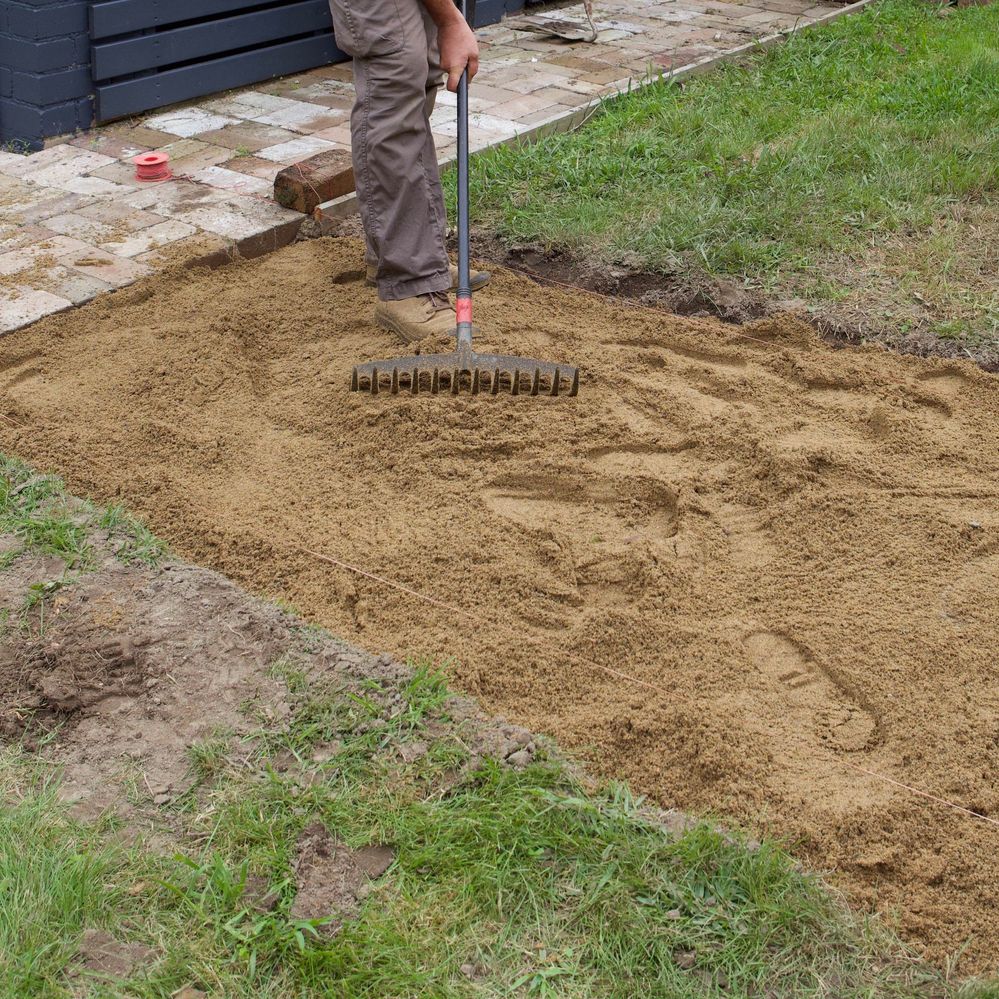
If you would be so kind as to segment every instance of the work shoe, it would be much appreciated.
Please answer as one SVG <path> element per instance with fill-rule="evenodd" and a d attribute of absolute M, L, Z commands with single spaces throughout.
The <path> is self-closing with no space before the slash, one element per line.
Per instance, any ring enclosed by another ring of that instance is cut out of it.
<path fill-rule="evenodd" d="M 397 301 L 378 301 L 374 311 L 375 322 L 382 328 L 394 333 L 407 343 L 417 342 L 442 334 L 453 334 L 456 328 L 456 318 L 455 309 L 446 293 L 433 292 Z"/>
<path fill-rule="evenodd" d="M 470 285 L 472 291 L 476 291 L 487 285 L 491 279 L 491 272 L 472 270 L 470 274 Z M 377 267 L 373 265 L 366 265 L 366 284 L 371 287 L 377 287 Z M 456 290 L 458 285 L 458 269 L 456 264 L 450 264 L 451 290 Z"/>

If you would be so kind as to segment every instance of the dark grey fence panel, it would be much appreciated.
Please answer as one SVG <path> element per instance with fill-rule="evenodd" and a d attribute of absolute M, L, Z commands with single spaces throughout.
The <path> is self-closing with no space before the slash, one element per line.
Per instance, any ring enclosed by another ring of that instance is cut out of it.
<path fill-rule="evenodd" d="M 245 13 L 196 24 L 95 44 L 92 51 L 92 73 L 95 80 L 101 81 L 130 74 L 146 72 L 193 61 L 256 45 L 265 45 L 280 39 L 309 34 L 329 28 L 330 16 L 327 0 L 304 0 L 284 6 Z"/>
<path fill-rule="evenodd" d="M 246 85 L 277 76 L 298 72 L 316 66 L 342 61 L 347 58 L 336 46 L 331 32 L 321 35 L 287 42 L 130 79 L 96 87 L 97 119 L 103 121 L 189 99 L 206 94 Z"/>
<path fill-rule="evenodd" d="M 263 6 L 268 0 L 187 0 L 96 0 L 91 7 L 91 37 L 96 40 L 123 34 L 167 26 L 203 18 L 208 19 L 224 14 Z"/>

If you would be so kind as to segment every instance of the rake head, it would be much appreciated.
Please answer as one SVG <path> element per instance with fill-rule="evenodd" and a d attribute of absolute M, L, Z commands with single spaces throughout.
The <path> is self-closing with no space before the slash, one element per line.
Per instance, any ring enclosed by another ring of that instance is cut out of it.
<path fill-rule="evenodd" d="M 456 395 L 464 390 L 474 394 L 487 391 L 493 395 L 508 391 L 512 395 L 575 396 L 578 391 L 579 375 L 577 367 L 515 356 L 475 352 L 469 344 L 462 344 L 454 352 L 405 356 L 356 365 L 352 371 L 350 387 L 351 391 L 367 391 L 374 395 L 383 390 L 396 394 L 402 391 L 412 394 L 449 392 Z"/>

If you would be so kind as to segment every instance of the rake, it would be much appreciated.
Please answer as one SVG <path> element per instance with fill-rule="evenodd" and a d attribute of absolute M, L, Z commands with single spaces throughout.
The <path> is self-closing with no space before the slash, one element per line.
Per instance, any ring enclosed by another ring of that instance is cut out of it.
<path fill-rule="evenodd" d="M 465 389 L 476 395 L 486 391 L 496 396 L 502 389 L 513 395 L 575 396 L 578 392 L 579 372 L 576 366 L 505 354 L 479 353 L 473 349 L 472 296 L 470 285 L 470 238 L 468 182 L 469 166 L 468 80 L 467 70 L 461 75 L 458 91 L 458 263 L 459 279 L 456 300 L 456 349 L 449 353 L 418 354 L 362 363 L 353 368 L 350 385 L 351 391 L 369 391 L 373 396 L 385 388 L 393 394 L 405 391 L 411 394 L 449 392 L 456 395 Z M 466 0 L 460 0 L 461 13 L 467 18 Z"/>

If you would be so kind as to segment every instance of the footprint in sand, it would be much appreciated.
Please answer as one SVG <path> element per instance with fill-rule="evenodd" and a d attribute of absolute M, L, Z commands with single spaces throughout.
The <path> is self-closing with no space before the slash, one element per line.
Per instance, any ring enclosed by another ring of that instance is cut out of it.
<path fill-rule="evenodd" d="M 939 615 L 962 634 L 978 631 L 984 636 L 995 634 L 999 618 L 996 608 L 995 592 L 999 581 L 999 552 L 988 552 L 972 559 L 953 575 L 940 591 L 937 608 Z"/>
<path fill-rule="evenodd" d="M 678 528 L 677 498 L 675 493 L 664 485 L 652 482 L 639 482 L 630 486 L 607 479 L 593 481 L 582 478 L 526 473 L 512 475 L 495 480 L 482 493 L 486 506 L 495 513 L 529 528 L 556 527 L 571 537 L 592 538 L 595 534 L 612 540 L 640 535 L 650 540 L 660 540 L 675 536 Z"/>
<path fill-rule="evenodd" d="M 971 381 L 965 373 L 957 369 L 945 369 L 926 372 L 917 375 L 917 381 L 922 384 L 931 388 L 948 400 L 955 400 L 966 390 Z"/>
<path fill-rule="evenodd" d="M 0 356 L 0 383 L 6 391 L 10 391 L 27 382 L 31 381 L 43 373 L 41 369 L 32 363 L 42 357 L 41 351 L 31 351 L 26 353 L 5 353 Z"/>
<path fill-rule="evenodd" d="M 790 749 L 815 751 L 829 747 L 840 750 L 855 751 L 865 748 L 876 732 L 876 722 L 871 713 L 858 704 L 802 647 L 785 636 L 772 632 L 757 632 L 744 639 L 744 647 L 751 662 L 759 671 L 774 699 L 770 707 L 777 730 L 781 732 Z"/>
<path fill-rule="evenodd" d="M 761 773 L 776 793 L 798 803 L 804 809 L 845 814 L 884 803 L 893 793 L 890 787 L 875 777 L 854 771 L 845 754 L 872 749 L 877 737 L 877 719 L 827 673 L 801 645 L 778 633 L 760 631 L 743 638 L 743 646 L 751 666 L 755 667 L 744 695 L 739 700 L 744 726 L 757 734 L 769 757 L 769 770 Z M 857 758 L 861 764 L 868 758 L 866 752 Z"/>
<path fill-rule="evenodd" d="M 748 569 L 757 569 L 774 561 L 777 556 L 777 551 L 771 536 L 760 526 L 760 513 L 753 508 L 732 502 L 720 503 L 713 515 L 720 524 L 726 535 L 733 564 Z"/>
<path fill-rule="evenodd" d="M 693 361 L 701 362 L 705 366 L 734 370 L 744 370 L 748 365 L 748 361 L 736 355 L 726 354 L 700 349 L 685 348 L 674 345 L 668 347 L 669 352 Z"/>
<path fill-rule="evenodd" d="M 705 463 L 694 455 L 691 448 L 672 451 L 654 445 L 608 446 L 591 449 L 586 455 L 598 467 L 613 474 L 631 476 L 647 476 L 672 482 L 693 477 L 705 467 Z"/>
<path fill-rule="evenodd" d="M 481 494 L 487 510 L 532 532 L 552 532 L 571 547 L 577 595 L 585 606 L 623 605 L 634 602 L 644 590 L 642 563 L 647 553 L 676 535 L 678 528 L 677 495 L 661 483 L 638 479 L 618 480 L 552 476 L 544 474 L 518 474 L 494 480 Z"/>
<path fill-rule="evenodd" d="M 922 373 L 916 376 L 916 384 L 911 394 L 914 401 L 919 405 L 930 422 L 941 428 L 946 428 L 952 425 L 952 418 L 959 413 L 961 406 L 961 397 L 968 387 L 971 380 L 963 373 L 953 368 Z"/>

